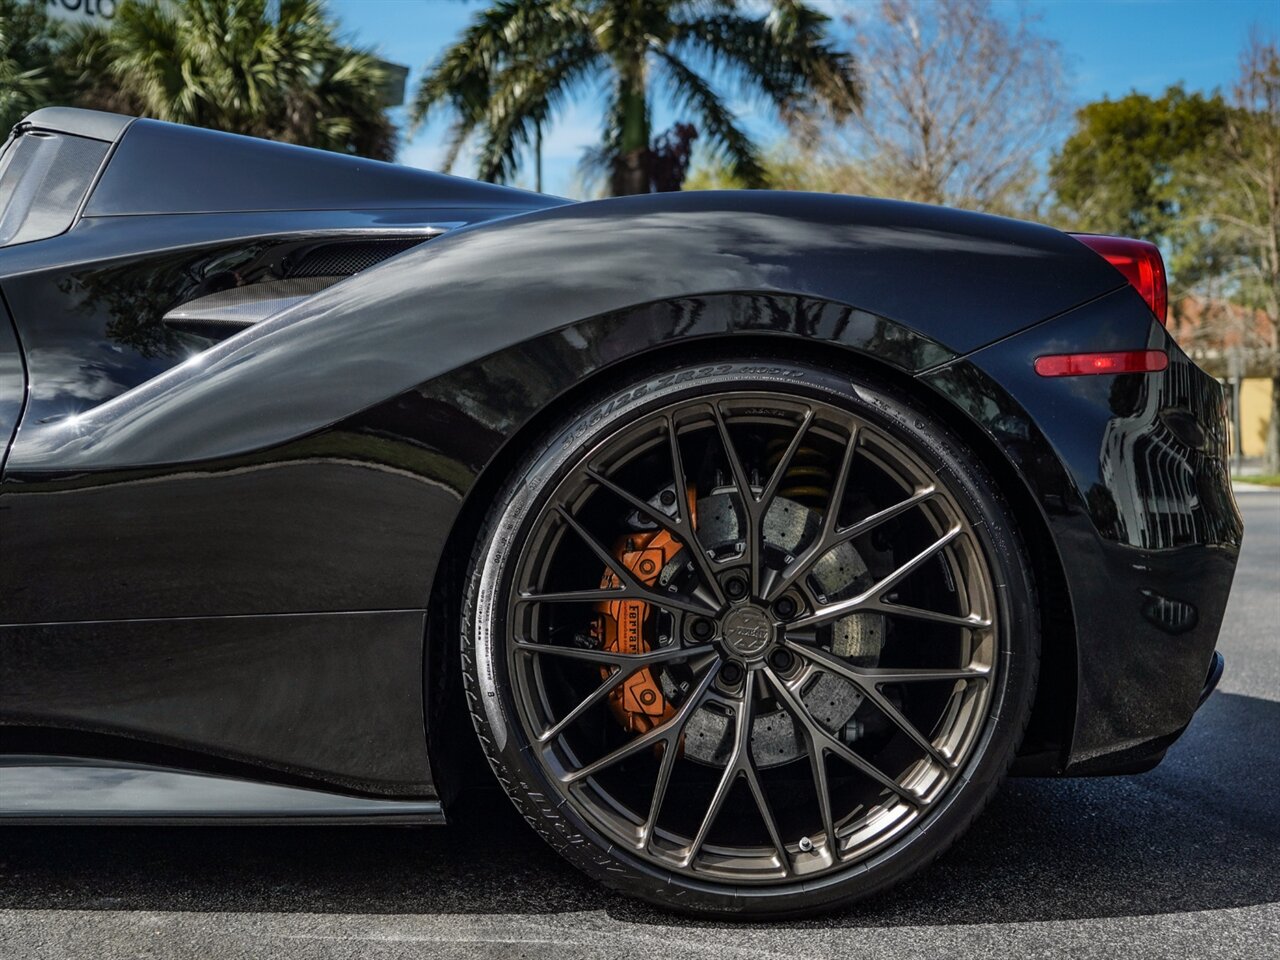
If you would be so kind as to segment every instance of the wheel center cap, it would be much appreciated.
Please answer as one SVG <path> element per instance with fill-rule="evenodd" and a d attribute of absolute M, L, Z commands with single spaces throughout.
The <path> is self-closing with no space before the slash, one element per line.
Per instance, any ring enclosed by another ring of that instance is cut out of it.
<path fill-rule="evenodd" d="M 731 610 L 721 621 L 721 631 L 723 642 L 730 652 L 745 659 L 759 658 L 773 642 L 775 638 L 774 626 L 768 615 L 759 607 L 748 605 Z"/>

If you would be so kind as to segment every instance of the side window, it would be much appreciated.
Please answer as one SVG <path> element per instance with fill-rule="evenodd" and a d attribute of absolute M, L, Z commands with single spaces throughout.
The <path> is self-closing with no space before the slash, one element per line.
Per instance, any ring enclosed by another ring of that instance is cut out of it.
<path fill-rule="evenodd" d="M 59 235 L 69 228 L 110 146 L 104 141 L 34 130 L 12 140 L 0 155 L 0 248 Z"/>

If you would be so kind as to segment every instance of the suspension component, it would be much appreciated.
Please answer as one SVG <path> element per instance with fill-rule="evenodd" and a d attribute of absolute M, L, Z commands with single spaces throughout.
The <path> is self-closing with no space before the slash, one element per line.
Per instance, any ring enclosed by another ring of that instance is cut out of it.
<path fill-rule="evenodd" d="M 812 447 L 800 446 L 796 451 L 778 492 L 779 496 L 816 508 L 825 508 L 834 476 L 826 465 L 826 460 L 821 452 Z M 771 473 L 781 461 L 789 442 L 781 438 L 775 438 L 766 443 L 765 467 Z"/>

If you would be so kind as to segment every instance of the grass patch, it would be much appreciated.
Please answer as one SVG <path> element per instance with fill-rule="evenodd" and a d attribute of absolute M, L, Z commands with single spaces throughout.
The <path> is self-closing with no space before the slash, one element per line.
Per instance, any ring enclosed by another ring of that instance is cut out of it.
<path fill-rule="evenodd" d="M 1262 485 L 1273 487 L 1280 487 L 1280 474 L 1273 474 L 1265 475 L 1236 476 L 1232 478 L 1234 481 Z"/>

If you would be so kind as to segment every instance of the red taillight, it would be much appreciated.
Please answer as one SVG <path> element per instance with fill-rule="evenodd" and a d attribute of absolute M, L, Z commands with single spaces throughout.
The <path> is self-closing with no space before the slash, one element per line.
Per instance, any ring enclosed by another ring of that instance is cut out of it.
<path fill-rule="evenodd" d="M 1048 377 L 1133 373 L 1162 371 L 1168 367 L 1168 355 L 1161 350 L 1133 350 L 1129 351 L 1055 355 L 1043 356 L 1036 359 L 1034 367 L 1039 375 Z"/>
<path fill-rule="evenodd" d="M 1072 234 L 1076 239 L 1088 246 L 1114 266 L 1142 297 L 1162 326 L 1167 322 L 1167 280 L 1161 254 L 1154 244 L 1142 240 L 1086 234 Z"/>

